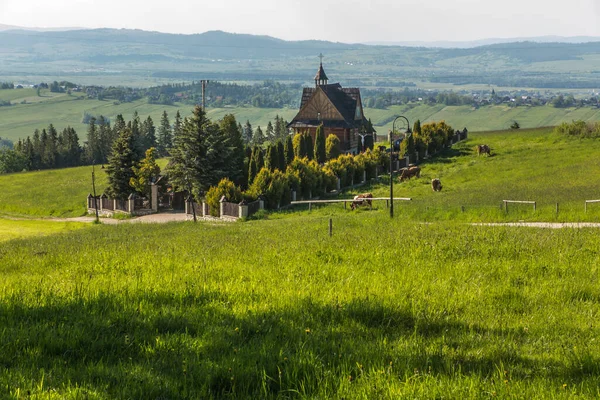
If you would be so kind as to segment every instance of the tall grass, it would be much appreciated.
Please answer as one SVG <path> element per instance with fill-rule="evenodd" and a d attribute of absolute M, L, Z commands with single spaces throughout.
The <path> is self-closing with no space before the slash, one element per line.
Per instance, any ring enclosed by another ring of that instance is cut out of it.
<path fill-rule="evenodd" d="M 219 225 L 191 224 L 96 226 L 51 237 L 0 242 L 0 397 L 75 398 L 455 398 L 559 398 L 594 397 L 599 395 L 600 349 L 597 344 L 600 295 L 597 286 L 600 240 L 595 230 L 582 229 L 553 231 L 499 227 L 476 227 L 453 223 L 422 224 L 390 219 L 381 212 L 335 215 L 333 237 L 328 237 L 328 217 L 317 213 L 294 218 Z"/>

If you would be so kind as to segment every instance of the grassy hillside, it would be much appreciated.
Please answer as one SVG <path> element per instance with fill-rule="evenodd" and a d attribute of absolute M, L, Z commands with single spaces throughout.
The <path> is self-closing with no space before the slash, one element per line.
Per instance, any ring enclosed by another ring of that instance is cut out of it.
<path fill-rule="evenodd" d="M 428 220 L 496 221 L 600 221 L 600 208 L 590 204 L 588 213 L 584 213 L 584 199 L 600 199 L 600 191 L 594 183 L 600 175 L 600 148 L 596 139 L 583 140 L 557 136 L 547 129 L 471 133 L 470 139 L 421 164 L 422 178 L 402 183 L 396 181 L 395 194 L 400 197 L 412 197 L 413 202 L 397 204 L 397 218 L 421 221 Z M 5 175 L 0 175 L 0 213 L 45 216 L 78 216 L 85 212 L 85 198 L 91 191 L 91 166 L 75 168 Z M 501 211 L 500 205 L 504 199 L 537 201 L 537 211 L 533 212 L 532 206 L 519 205 L 511 206 L 508 215 Z M 357 188 L 355 192 L 371 191 L 382 197 L 389 196 L 388 180 L 383 179 L 381 183 L 365 188 Z M 349 213 L 340 204 L 311 212 L 324 215 Z M 479 143 L 485 143 L 492 147 L 492 157 L 477 156 L 473 147 Z M 97 192 L 101 194 L 106 184 L 106 174 L 97 167 Z M 444 189 L 439 193 L 433 193 L 430 186 L 431 178 L 441 178 Z M 377 213 L 387 213 L 384 203 L 376 203 Z M 298 208 L 290 214 L 275 215 L 270 218 L 280 218 L 303 211 Z M 556 203 L 559 203 L 559 215 L 556 214 Z M 161 165 L 165 166 L 166 160 L 161 160 Z"/>
<path fill-rule="evenodd" d="M 0 215 L 21 215 L 43 217 L 51 216 L 56 217 L 74 217 L 84 215 L 86 211 L 86 198 L 92 191 L 92 166 L 79 167 L 54 170 L 47 170 L 12 174 L 0 175 Z M 95 165 L 96 177 L 96 188 L 97 194 L 102 194 L 108 184 L 107 175 L 100 165 Z M 161 159 L 157 162 L 162 169 L 167 163 L 167 159 Z"/>
<path fill-rule="evenodd" d="M 600 242 L 597 230 L 546 230 L 468 226 L 457 224 L 413 224 L 373 212 L 336 217 L 334 237 L 327 235 L 327 219 L 316 215 L 283 220 L 228 224 L 191 224 L 98 226 L 50 237 L 0 243 L 0 327 L 0 398 L 78 399 L 137 398 L 344 398 L 348 399 L 447 398 L 596 398 L 600 376 L 600 350 L 596 344 L 600 331 L 597 322 L 600 305 L 596 282 Z"/>
<path fill-rule="evenodd" d="M 0 107 L 0 137 L 15 141 L 32 135 L 35 129 L 45 128 L 51 123 L 60 130 L 69 125 L 75 128 L 82 142 L 86 139 L 87 126 L 81 122 L 84 111 L 95 116 L 103 115 L 113 120 L 117 114 L 123 114 L 126 119 L 130 119 L 136 110 L 143 119 L 150 115 L 158 126 L 162 112 L 166 109 L 172 121 L 178 109 L 184 117 L 190 114 L 193 107 L 189 105 L 179 104 L 171 106 L 148 104 L 145 99 L 129 103 L 115 104 L 111 101 L 103 101 L 86 99 L 80 94 L 71 95 L 42 92 L 42 97 L 38 97 L 33 89 L 0 90 L 0 100 L 9 100 L 15 105 L 8 107 Z M 600 110 L 591 107 L 559 109 L 550 106 L 509 108 L 505 106 L 491 106 L 475 109 L 469 106 L 420 105 L 412 104 L 405 106 L 393 106 L 387 109 L 365 109 L 365 115 L 371 119 L 380 134 L 387 135 L 395 115 L 406 115 L 412 123 L 418 119 L 423 122 L 444 120 L 454 127 L 461 129 L 466 126 L 470 131 L 484 131 L 508 129 L 514 121 L 518 121 L 522 128 L 531 128 L 556 125 L 560 123 L 580 119 L 591 121 L 600 121 Z M 260 126 L 264 129 L 269 121 L 273 121 L 276 115 L 282 116 L 289 121 L 296 115 L 297 109 L 283 109 L 244 107 L 230 107 L 226 108 L 208 108 L 208 116 L 215 121 L 228 113 L 234 114 L 239 122 L 250 121 L 253 127 Z M 24 99 L 27 104 L 20 104 Z"/>

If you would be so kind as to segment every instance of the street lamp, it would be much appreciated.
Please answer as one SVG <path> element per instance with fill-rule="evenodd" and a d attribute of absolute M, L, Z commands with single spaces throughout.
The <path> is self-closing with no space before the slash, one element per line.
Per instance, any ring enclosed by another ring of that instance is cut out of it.
<path fill-rule="evenodd" d="M 397 120 L 401 118 L 405 120 L 407 125 L 407 128 L 404 140 L 407 140 L 412 133 L 410 129 L 410 124 L 407 118 L 403 116 L 396 116 L 393 121 L 393 125 L 392 130 L 389 135 L 390 137 L 390 217 L 393 218 L 393 210 L 394 206 L 393 199 L 393 149 L 394 151 L 393 135 L 395 131 L 395 124 Z"/>

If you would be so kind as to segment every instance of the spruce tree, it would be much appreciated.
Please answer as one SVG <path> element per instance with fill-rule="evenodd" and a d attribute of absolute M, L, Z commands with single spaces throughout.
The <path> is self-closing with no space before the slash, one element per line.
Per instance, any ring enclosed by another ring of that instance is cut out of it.
<path fill-rule="evenodd" d="M 247 120 L 243 128 L 243 134 L 244 144 L 248 144 L 252 143 L 253 135 L 253 131 L 251 123 Z"/>
<path fill-rule="evenodd" d="M 316 131 L 315 147 L 314 154 L 314 158 L 317 162 L 317 163 L 321 164 L 325 163 L 326 159 L 326 151 L 325 140 L 326 142 L 325 135 L 323 125 L 321 124 Z"/>
<path fill-rule="evenodd" d="M 101 115 L 98 120 L 98 158 L 96 161 L 99 163 L 106 163 L 110 154 L 112 148 L 113 140 L 113 133 L 110 127 L 110 122 L 106 120 L 104 116 Z"/>
<path fill-rule="evenodd" d="M 237 185 L 242 186 L 246 173 L 244 169 L 245 148 L 242 137 L 242 133 L 239 129 L 235 118 L 233 114 L 227 114 L 220 122 L 220 128 L 226 139 L 227 143 L 226 153 L 222 156 L 227 160 L 228 166 L 226 176 Z"/>
<path fill-rule="evenodd" d="M 157 149 L 159 157 L 164 157 L 169 154 L 169 150 L 173 144 L 172 133 L 170 123 L 166 109 L 162 115 L 158 135 L 157 145 Z"/>
<path fill-rule="evenodd" d="M 283 142 L 280 140 L 276 143 L 277 149 L 278 162 L 280 171 L 285 172 L 287 167 L 285 156 L 285 151 Z"/>
<path fill-rule="evenodd" d="M 290 164 L 293 160 L 295 155 L 294 154 L 294 149 L 293 145 L 292 136 L 289 134 L 286 138 L 284 145 L 284 149 L 285 159 L 286 166 Z"/>
<path fill-rule="evenodd" d="M 305 156 L 311 161 L 314 157 L 314 146 L 312 137 L 310 133 L 306 133 L 305 136 Z"/>
<path fill-rule="evenodd" d="M 256 163 L 257 172 L 261 172 L 260 171 L 265 165 L 263 150 L 259 147 L 255 145 L 254 151 L 254 155 Z"/>
<path fill-rule="evenodd" d="M 258 125 L 253 134 L 253 138 L 252 140 L 253 144 L 260 146 L 265 142 L 265 137 L 263 132 L 260 126 L 259 127 Z"/>
<path fill-rule="evenodd" d="M 58 149 L 58 135 L 56 130 L 52 124 L 49 124 L 47 134 L 44 140 L 44 135 L 42 135 L 42 143 L 44 150 L 42 161 L 42 164 L 46 167 L 44 168 L 52 169 L 57 167 Z"/>
<path fill-rule="evenodd" d="M 273 144 L 269 144 L 266 152 L 265 167 L 269 169 L 272 172 L 280 168 L 279 158 L 276 144 L 272 145 Z"/>
<path fill-rule="evenodd" d="M 130 182 L 134 175 L 133 167 L 136 165 L 135 146 L 135 141 L 132 133 L 129 128 L 125 128 L 120 133 L 118 138 L 115 142 L 113 146 L 106 170 L 108 177 L 108 187 L 106 191 L 109 197 L 124 200 L 133 192 Z"/>
<path fill-rule="evenodd" d="M 141 135 L 143 144 L 144 154 L 148 149 L 152 147 L 157 148 L 156 129 L 152 119 L 149 115 L 146 120 L 142 123 L 141 130 Z"/>
<path fill-rule="evenodd" d="M 99 159 L 99 133 L 96 124 L 96 120 L 93 116 L 89 121 L 88 125 L 87 136 L 87 140 L 85 150 L 86 163 L 91 164 L 98 162 L 102 162 Z"/>
<path fill-rule="evenodd" d="M 222 157 L 226 148 L 226 140 L 218 126 L 207 119 L 206 114 L 200 106 L 196 106 L 192 115 L 184 120 L 181 134 L 175 137 L 175 143 L 171 153 L 171 160 L 167 167 L 170 181 L 179 189 L 189 189 L 197 199 L 211 186 L 215 186 L 225 176 L 228 161 Z"/>
<path fill-rule="evenodd" d="M 273 126 L 270 120 L 267 125 L 265 133 L 266 139 L 267 140 L 273 142 L 274 142 L 276 138 Z"/>

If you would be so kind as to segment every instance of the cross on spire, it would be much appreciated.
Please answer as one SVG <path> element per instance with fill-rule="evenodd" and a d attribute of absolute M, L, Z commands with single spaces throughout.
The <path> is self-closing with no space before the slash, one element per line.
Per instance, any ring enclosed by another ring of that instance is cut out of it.
<path fill-rule="evenodd" d="M 318 57 L 320 58 L 320 63 L 322 66 L 322 60 L 324 57 L 322 53 L 320 53 Z"/>

